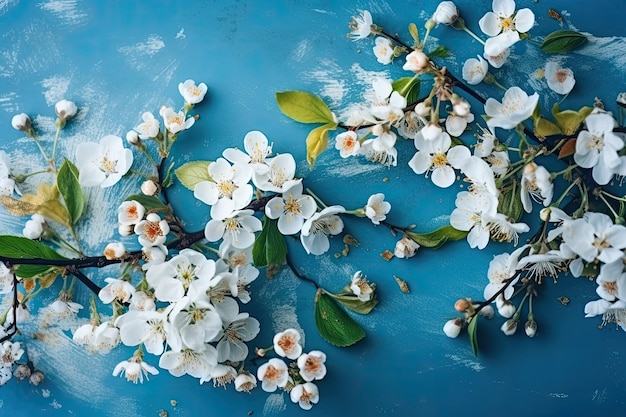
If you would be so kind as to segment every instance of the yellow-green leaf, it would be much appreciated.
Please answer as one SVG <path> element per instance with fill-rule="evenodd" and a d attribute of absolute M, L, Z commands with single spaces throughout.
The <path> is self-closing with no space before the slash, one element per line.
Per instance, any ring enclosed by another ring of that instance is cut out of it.
<path fill-rule="evenodd" d="M 332 122 L 314 129 L 309 133 L 306 139 L 307 160 L 312 171 L 316 160 L 326 149 L 328 145 L 328 131 L 337 129 L 337 123 Z"/>
<path fill-rule="evenodd" d="M 315 301 L 315 319 L 316 325 L 321 336 L 329 343 L 336 346 L 343 347 L 351 346 L 364 338 L 366 334 L 362 328 L 328 295 L 321 290 L 317 291 Z"/>
<path fill-rule="evenodd" d="M 135 194 L 127 197 L 124 201 L 136 201 L 146 208 L 146 210 L 166 210 L 166 205 L 158 197 L 154 196 L 150 196 L 142 194 Z"/>
<path fill-rule="evenodd" d="M 375 295 L 375 284 L 369 284 L 373 287 L 373 291 L 374 296 L 367 301 L 361 301 L 356 295 L 352 294 L 348 294 L 342 293 L 334 295 L 330 294 L 335 300 L 345 307 L 351 310 L 361 314 L 369 314 L 378 303 L 377 297 Z"/>
<path fill-rule="evenodd" d="M 40 205 L 31 203 L 21 200 L 15 199 L 11 197 L 7 196 L 0 196 L 0 202 L 4 207 L 11 215 L 18 216 L 28 216 L 38 212 Z"/>
<path fill-rule="evenodd" d="M 57 177 L 57 186 L 60 193 L 63 197 L 68 214 L 70 223 L 75 224 L 81 216 L 84 208 L 84 198 L 82 190 L 78 180 L 78 169 L 69 160 L 65 159 L 63 164 L 59 170 Z"/>
<path fill-rule="evenodd" d="M 213 181 L 208 172 L 208 167 L 211 162 L 209 161 L 192 161 L 184 164 L 175 171 L 176 176 L 183 186 L 184 186 L 193 192 L 195 185 L 203 181 Z"/>
<path fill-rule="evenodd" d="M 287 116 L 301 123 L 336 123 L 335 117 L 327 105 L 318 97 L 310 93 L 302 91 L 287 91 L 276 93 L 276 100 L 281 111 Z"/>
<path fill-rule="evenodd" d="M 542 117 L 540 117 L 535 120 L 535 128 L 534 130 L 539 139 L 542 140 L 549 136 L 562 133 L 560 128 L 552 122 Z"/>
<path fill-rule="evenodd" d="M 411 22 L 409 25 L 409 32 L 414 41 L 415 46 L 419 45 L 420 41 L 419 40 L 419 34 L 418 29 L 415 23 Z"/>
<path fill-rule="evenodd" d="M 408 104 L 411 104 L 417 102 L 419 98 L 420 88 L 420 80 L 416 77 L 404 77 L 399 79 L 392 82 L 392 86 L 393 90 L 398 92 L 401 95 L 405 97 Z"/>
<path fill-rule="evenodd" d="M 592 112 L 592 108 L 587 106 L 581 107 L 578 111 L 572 110 L 565 110 L 561 111 L 558 103 L 555 103 L 552 109 L 552 113 L 563 134 L 569 136 L 576 134 L 580 126 L 588 115 Z"/>
<path fill-rule="evenodd" d="M 425 233 L 407 232 L 406 233 L 409 237 L 421 246 L 435 249 L 440 247 L 449 240 L 459 240 L 465 238 L 469 232 L 465 231 L 461 231 L 456 229 L 450 225 L 446 225 L 434 231 Z"/>
<path fill-rule="evenodd" d="M 469 340 L 474 356 L 478 356 L 478 349 L 477 330 L 478 316 L 474 315 L 470 320 L 467 330 L 468 330 Z"/>

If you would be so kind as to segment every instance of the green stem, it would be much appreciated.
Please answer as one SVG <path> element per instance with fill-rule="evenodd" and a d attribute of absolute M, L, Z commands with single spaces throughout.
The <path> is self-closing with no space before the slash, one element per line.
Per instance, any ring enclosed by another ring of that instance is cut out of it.
<path fill-rule="evenodd" d="M 598 195 L 599 197 L 605 204 L 611 212 L 615 219 L 616 219 L 621 216 L 618 215 L 618 214 L 609 203 L 601 192 Z"/>
<path fill-rule="evenodd" d="M 55 158 L 58 141 L 60 135 L 61 127 L 59 126 L 57 126 L 57 128 L 54 140 L 53 145 L 51 160 L 51 164 L 54 168 L 55 166 Z"/>
<path fill-rule="evenodd" d="M 557 177 L 568 173 L 577 168 L 578 166 L 577 164 L 573 164 L 562 170 L 551 174 L 551 179 L 553 180 Z"/>
<path fill-rule="evenodd" d="M 485 41 L 484 41 L 480 38 L 472 31 L 466 26 L 463 26 L 463 30 L 468 34 L 474 39 L 483 45 L 485 45 Z"/>
<path fill-rule="evenodd" d="M 306 192 L 313 197 L 321 208 L 326 208 L 328 207 L 313 191 L 309 188 L 305 188 Z"/>
<path fill-rule="evenodd" d="M 495 86 L 504 91 L 507 91 L 507 88 L 499 82 L 497 80 L 493 74 L 489 72 L 487 72 L 483 81 L 488 84 L 490 84 Z"/>
<path fill-rule="evenodd" d="M 561 196 L 551 205 L 555 207 L 559 207 L 563 200 L 569 193 L 574 186 L 577 186 L 580 181 L 579 179 L 574 180 L 576 181 L 571 182 L 564 192 L 561 195 Z"/>

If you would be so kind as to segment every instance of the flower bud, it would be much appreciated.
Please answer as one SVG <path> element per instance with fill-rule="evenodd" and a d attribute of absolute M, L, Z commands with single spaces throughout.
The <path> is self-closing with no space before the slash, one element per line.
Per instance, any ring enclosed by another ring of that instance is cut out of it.
<path fill-rule="evenodd" d="M 420 50 L 414 50 L 406 56 L 406 61 L 404 65 L 403 64 L 403 69 L 407 71 L 419 72 L 426 68 L 430 64 L 430 60 L 424 52 Z"/>
<path fill-rule="evenodd" d="M 126 139 L 128 144 L 135 146 L 141 143 L 141 140 L 137 132 L 133 130 L 131 130 L 126 133 Z"/>
<path fill-rule="evenodd" d="M 44 231 L 45 225 L 45 219 L 40 214 L 36 213 L 32 215 L 31 219 L 26 222 L 23 230 L 23 234 L 26 238 L 34 240 L 39 239 L 42 235 Z"/>
<path fill-rule="evenodd" d="M 503 298 L 499 297 L 496 300 L 496 305 L 498 312 L 501 316 L 506 318 L 510 318 L 515 314 L 516 308 L 510 301 L 502 299 Z"/>
<path fill-rule="evenodd" d="M 377 124 L 373 126 L 371 131 L 374 136 L 381 136 L 384 132 L 384 128 L 381 124 Z"/>
<path fill-rule="evenodd" d="M 76 115 L 77 111 L 77 107 L 75 103 L 71 101 L 64 99 L 56 103 L 55 107 L 55 111 L 59 119 L 64 122 L 72 118 Z"/>
<path fill-rule="evenodd" d="M 416 253 L 420 246 L 420 245 L 409 237 L 405 235 L 396 244 L 394 251 L 394 255 L 398 258 L 409 258 L 413 257 Z"/>
<path fill-rule="evenodd" d="M 622 107 L 626 108 L 626 92 L 620 92 L 616 99 L 616 103 L 621 107 Z"/>
<path fill-rule="evenodd" d="M 430 31 L 431 30 L 436 26 L 436 22 L 431 18 L 429 18 L 425 23 L 425 28 Z"/>
<path fill-rule="evenodd" d="M 438 6 L 435 12 L 431 18 L 438 24 L 452 25 L 458 18 L 459 16 L 458 10 L 455 4 L 451 1 L 442 1 Z"/>
<path fill-rule="evenodd" d="M 535 320 L 531 319 L 532 320 L 528 320 L 525 324 L 525 332 L 528 337 L 534 337 L 536 333 L 537 329 L 537 324 Z"/>
<path fill-rule="evenodd" d="M 23 380 L 30 377 L 31 375 L 31 369 L 28 365 L 24 364 L 19 364 L 14 371 L 13 374 L 19 381 Z"/>
<path fill-rule="evenodd" d="M 519 320 L 509 319 L 501 326 L 501 330 L 505 335 L 509 336 L 515 334 L 518 325 L 518 321 Z"/>
<path fill-rule="evenodd" d="M 157 184 L 153 181 L 151 180 L 147 180 L 142 183 L 141 188 L 142 193 L 148 196 L 153 196 L 158 193 L 159 188 Z"/>
<path fill-rule="evenodd" d="M 479 310 L 478 314 L 486 318 L 486 319 L 490 319 L 493 318 L 494 314 L 494 308 L 490 305 L 486 305 L 480 310 Z"/>
<path fill-rule="evenodd" d="M 26 133 L 30 132 L 31 128 L 32 128 L 32 124 L 31 120 L 28 115 L 24 113 L 21 113 L 13 116 L 11 123 L 13 128 L 19 131 Z"/>
<path fill-rule="evenodd" d="M 122 236 L 130 236 L 134 234 L 134 224 L 119 224 L 118 229 L 119 234 Z"/>
<path fill-rule="evenodd" d="M 414 110 L 418 116 L 424 117 L 428 117 L 429 116 L 431 112 L 432 106 L 430 101 L 424 101 L 422 102 L 421 102 L 416 105 Z"/>
<path fill-rule="evenodd" d="M 540 210 L 540 219 L 545 222 L 545 221 L 549 221 L 551 212 L 551 207 L 546 207 Z"/>
<path fill-rule="evenodd" d="M 31 375 L 29 379 L 29 381 L 32 385 L 37 386 L 42 382 L 44 381 L 45 377 L 45 376 L 42 371 L 36 370 Z"/>
<path fill-rule="evenodd" d="M 462 329 L 463 325 L 463 320 L 460 318 L 455 318 L 457 319 L 452 319 L 447 321 L 444 325 L 443 330 L 446 335 L 447 336 L 451 338 L 456 338 L 460 333 Z"/>
<path fill-rule="evenodd" d="M 470 305 L 467 299 L 459 299 L 455 302 L 454 306 L 455 310 L 462 313 L 463 312 L 467 311 Z"/>
<path fill-rule="evenodd" d="M 111 242 L 105 247 L 104 251 L 104 255 L 107 260 L 121 259 L 126 253 L 126 249 L 123 243 L 119 242 Z"/>

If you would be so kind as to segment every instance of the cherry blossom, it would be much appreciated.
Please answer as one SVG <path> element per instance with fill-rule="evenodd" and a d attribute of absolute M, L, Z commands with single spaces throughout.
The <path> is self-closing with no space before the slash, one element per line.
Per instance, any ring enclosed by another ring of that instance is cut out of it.
<path fill-rule="evenodd" d="M 133 155 L 131 150 L 124 148 L 122 138 L 112 135 L 107 135 L 100 140 L 99 143 L 87 142 L 83 142 L 78 145 L 76 151 L 76 165 L 79 171 L 79 175 L 78 179 L 80 184 L 87 187 L 96 186 L 103 188 L 109 187 L 117 183 L 130 169 L 133 162 Z"/>

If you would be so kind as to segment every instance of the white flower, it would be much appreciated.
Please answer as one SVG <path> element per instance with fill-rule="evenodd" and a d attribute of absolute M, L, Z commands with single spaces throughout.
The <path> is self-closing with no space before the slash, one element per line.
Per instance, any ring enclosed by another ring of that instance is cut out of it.
<path fill-rule="evenodd" d="M 83 307 L 81 304 L 72 301 L 67 294 L 63 294 L 50 305 L 50 309 L 55 312 L 58 316 L 63 317 L 73 316 L 79 312 Z"/>
<path fill-rule="evenodd" d="M 166 220 L 162 219 L 157 213 L 151 213 L 147 215 L 145 220 L 142 220 L 137 223 L 134 228 L 134 232 L 139 235 L 138 239 L 142 247 L 157 246 L 162 245 L 165 241 L 170 230 L 169 225 Z"/>
<path fill-rule="evenodd" d="M 392 42 L 387 38 L 379 36 L 375 41 L 375 45 L 373 49 L 374 54 L 376 57 L 378 62 L 384 65 L 391 63 L 394 57 L 394 48 Z"/>
<path fill-rule="evenodd" d="M 156 368 L 143 361 L 140 357 L 134 356 L 128 360 L 123 361 L 117 364 L 114 369 L 112 375 L 115 376 L 121 376 L 125 375 L 127 381 L 137 384 L 136 382 L 143 383 L 144 375 L 148 380 L 148 374 L 156 375 L 160 372 Z"/>
<path fill-rule="evenodd" d="M 485 191 L 479 192 L 471 192 L 463 191 L 458 193 L 455 202 L 456 207 L 450 215 L 450 222 L 451 226 L 458 230 L 469 231 L 467 238 L 470 247 L 482 249 L 486 247 L 489 241 L 490 233 L 489 227 L 486 220 L 489 216 L 495 216 L 497 208 L 497 199 L 490 193 Z"/>
<path fill-rule="evenodd" d="M 142 115 L 143 122 L 134 128 L 137 132 L 140 139 L 156 138 L 160 131 L 160 123 L 154 116 L 151 112 L 144 112 Z"/>
<path fill-rule="evenodd" d="M 612 132 L 616 122 L 610 115 L 603 113 L 592 113 L 585 119 L 585 123 L 587 130 L 582 130 L 578 135 L 576 142 L 576 150 L 574 155 L 574 159 L 577 164 L 584 168 L 592 168 L 592 178 L 600 185 L 606 185 L 614 175 L 619 172 L 620 168 L 623 163 L 618 153 L 624 146 L 624 141 Z"/>
<path fill-rule="evenodd" d="M 419 73 L 430 65 L 430 60 L 424 52 L 420 50 L 414 50 L 406 56 L 406 61 L 402 68 L 407 71 L 412 71 L 416 73 Z"/>
<path fill-rule="evenodd" d="M 279 193 L 283 193 L 301 179 L 294 179 L 296 168 L 295 160 L 291 154 L 285 153 L 277 156 L 268 161 L 268 169 L 261 171 L 255 170 L 253 177 L 253 184 L 262 191 L 269 191 Z"/>
<path fill-rule="evenodd" d="M 194 292 L 194 294 L 190 294 L 183 297 L 176 301 L 171 313 L 169 319 L 179 333 L 184 346 L 194 350 L 202 350 L 203 346 L 208 342 L 219 336 L 222 330 L 222 320 L 215 308 L 209 301 L 205 293 Z"/>
<path fill-rule="evenodd" d="M 13 291 L 14 284 L 14 275 L 12 271 L 2 262 L 0 262 L 0 294 L 7 294 Z"/>
<path fill-rule="evenodd" d="M 493 152 L 485 158 L 494 174 L 494 175 L 499 177 L 506 174 L 510 166 L 510 162 L 509 155 L 507 151 L 497 151 Z"/>
<path fill-rule="evenodd" d="M 107 135 L 100 140 L 99 143 L 87 142 L 80 143 L 77 147 L 76 152 L 77 167 L 79 171 L 79 183 L 83 186 L 89 187 L 98 185 L 103 188 L 109 187 L 117 183 L 130 169 L 133 162 L 133 154 L 131 150 L 124 148 L 123 141 L 120 137 L 112 135 Z"/>
<path fill-rule="evenodd" d="M 278 219 L 278 228 L 281 233 L 285 235 L 293 235 L 301 230 L 305 220 L 309 218 L 315 214 L 317 206 L 314 199 L 310 195 L 302 194 L 303 187 L 301 182 L 298 182 L 279 196 L 272 198 L 267 204 L 265 208 L 265 214 L 271 219 Z"/>
<path fill-rule="evenodd" d="M 337 235 L 343 231 L 343 222 L 337 214 L 344 213 L 345 209 L 341 206 L 331 206 L 325 208 L 321 211 L 316 213 L 304 222 L 301 230 L 300 239 L 303 246 L 308 254 L 319 255 L 323 254 L 330 248 L 329 235 Z"/>
<path fill-rule="evenodd" d="M 22 233 L 26 237 L 33 240 L 39 239 L 44 231 L 45 226 L 46 222 L 44 217 L 38 213 L 34 213 L 31 217 L 31 219 L 26 222 Z"/>
<path fill-rule="evenodd" d="M 241 392 L 249 392 L 257 386 L 257 381 L 255 376 L 245 371 L 238 375 L 235 379 L 234 384 L 236 391 Z"/>
<path fill-rule="evenodd" d="M 233 298 L 225 298 L 220 305 L 220 315 L 223 322 L 223 330 L 222 335 L 217 344 L 218 362 L 223 362 L 227 361 L 236 362 L 245 360 L 248 355 L 248 348 L 246 343 L 254 339 L 260 331 L 260 324 L 258 320 L 252 317 L 247 313 L 239 311 L 238 303 Z"/>
<path fill-rule="evenodd" d="M 462 77 L 468 84 L 472 85 L 476 85 L 483 81 L 488 72 L 488 62 L 483 59 L 482 57 L 478 56 L 478 59 L 472 58 L 467 59 L 464 64 L 462 70 Z"/>
<path fill-rule="evenodd" d="M 616 261 L 624 256 L 623 249 L 626 249 L 626 227 L 618 224 L 614 224 L 609 216 L 603 213 L 593 212 L 586 212 L 583 217 L 567 222 L 567 227 L 564 228 L 562 235 L 564 243 L 575 253 L 587 262 L 591 262 L 597 259 L 605 263 L 611 263 Z"/>
<path fill-rule="evenodd" d="M 262 229 L 262 224 L 260 220 L 254 216 L 254 210 L 243 210 L 239 211 L 234 211 L 231 216 L 224 219 L 211 219 L 207 224 L 205 228 L 205 237 L 210 242 L 214 242 L 221 239 L 228 244 L 238 249 L 244 249 L 250 246 L 254 243 L 255 233 Z"/>
<path fill-rule="evenodd" d="M 98 325 L 93 323 L 86 324 L 80 327 L 74 332 L 73 337 L 74 342 L 82 346 L 84 346 L 90 351 L 96 353 L 105 354 L 120 344 L 120 332 L 118 328 L 114 327 L 109 322 L 105 322 Z"/>
<path fill-rule="evenodd" d="M 209 344 L 204 344 L 202 348 L 197 350 L 187 348 L 177 351 L 171 350 L 162 354 L 159 361 L 159 366 L 169 371 L 171 375 L 178 377 L 187 374 L 195 378 L 202 380 L 206 380 L 210 379 L 212 371 L 217 365 L 217 354 L 215 348 Z"/>
<path fill-rule="evenodd" d="M 413 257 L 416 253 L 420 246 L 420 245 L 408 236 L 404 235 L 401 239 L 397 241 L 394 250 L 394 256 L 398 258 L 409 258 Z"/>
<path fill-rule="evenodd" d="M 134 200 L 125 201 L 119 206 L 118 211 L 118 223 L 122 225 L 136 225 L 139 221 L 143 220 L 146 210 L 144 206 L 140 203 Z"/>
<path fill-rule="evenodd" d="M 526 8 L 515 11 L 515 4 L 514 0 L 493 0 L 492 6 L 493 12 L 488 12 L 478 21 L 482 32 L 491 37 L 485 42 L 485 53 L 492 55 L 497 55 L 521 39 L 519 34 L 528 32 L 534 24 L 535 20 L 534 14 L 530 9 Z"/>
<path fill-rule="evenodd" d="M 98 292 L 98 296 L 103 303 L 108 304 L 116 300 L 122 303 L 127 303 L 135 293 L 135 287 L 129 282 L 124 280 L 113 278 L 106 278 L 105 281 L 108 284 Z"/>
<path fill-rule="evenodd" d="M 474 121 L 474 116 L 470 111 L 470 106 L 468 102 L 455 94 L 451 101 L 453 105 L 453 111 L 447 116 L 445 121 L 446 131 L 452 136 L 459 137 L 465 130 L 468 124 Z"/>
<path fill-rule="evenodd" d="M 493 216 L 488 214 L 483 214 L 483 220 L 487 223 L 492 239 L 499 242 L 512 242 L 516 246 L 518 243 L 518 235 L 529 231 L 530 229 L 528 225 L 524 223 L 511 223 L 512 219 L 501 213 L 497 213 Z"/>
<path fill-rule="evenodd" d="M 374 295 L 374 291 L 375 287 L 374 284 L 370 284 L 366 278 L 363 275 L 361 271 L 356 271 L 352 277 L 351 276 L 351 281 L 349 286 L 351 290 L 357 297 L 360 301 L 365 302 L 371 300 Z"/>
<path fill-rule="evenodd" d="M 493 68 L 501 68 L 506 62 L 510 54 L 510 48 L 503 49 L 503 51 L 496 55 L 490 55 L 484 52 L 483 56 Z"/>
<path fill-rule="evenodd" d="M 156 304 L 152 296 L 143 291 L 135 291 L 130 300 L 129 310 L 138 311 L 156 311 Z"/>
<path fill-rule="evenodd" d="M 165 341 L 172 350 L 180 350 L 182 346 L 180 335 L 171 322 L 167 319 L 168 315 L 174 306 L 171 305 L 163 311 L 149 310 L 131 310 L 124 314 L 118 317 L 115 323 L 119 330 L 120 339 L 124 345 L 131 346 L 143 345 L 148 353 L 159 356 L 164 352 L 164 347 Z"/>
<path fill-rule="evenodd" d="M 136 146 L 141 144 L 141 140 L 138 134 L 135 130 L 131 130 L 127 132 L 125 136 L 127 143 L 131 145 Z"/>
<path fill-rule="evenodd" d="M 266 363 L 260 366 L 257 371 L 257 376 L 258 380 L 262 381 L 262 389 L 267 392 L 274 392 L 278 387 L 282 388 L 286 386 L 289 379 L 288 370 L 287 366 L 283 360 L 278 358 L 272 358 Z"/>
<path fill-rule="evenodd" d="M 74 117 L 77 112 L 77 107 L 74 102 L 63 99 L 55 104 L 55 111 L 58 117 L 61 121 L 65 121 L 70 119 Z"/>
<path fill-rule="evenodd" d="M 142 246 L 142 257 L 145 262 L 142 266 L 142 270 L 148 270 L 151 266 L 159 264 L 164 262 L 168 252 L 168 248 L 163 245 L 159 245 L 155 246 Z"/>
<path fill-rule="evenodd" d="M 191 104 L 197 104 L 201 102 L 204 98 L 206 94 L 208 88 L 205 83 L 201 83 L 197 85 L 194 80 L 189 79 L 182 83 L 179 83 L 178 88 L 179 92 L 184 99 L 186 103 Z"/>
<path fill-rule="evenodd" d="M 159 113 L 163 119 L 165 127 L 170 133 L 174 134 L 178 133 L 183 130 L 189 129 L 193 125 L 195 121 L 195 117 L 184 118 L 186 117 L 184 111 L 176 112 L 170 107 L 162 106 Z"/>
<path fill-rule="evenodd" d="M 622 260 L 618 259 L 617 261 L 602 265 L 596 281 L 598 285 L 596 291 L 599 296 L 608 301 L 614 301 L 618 299 L 626 301 L 626 274 L 624 271 L 624 265 Z"/>
<path fill-rule="evenodd" d="M 388 122 L 395 126 L 404 116 L 404 109 L 407 105 L 406 98 L 396 91 L 394 91 L 391 81 L 382 77 L 378 77 L 373 80 L 372 85 L 374 92 L 374 101 L 371 103 L 370 112 L 376 119 L 371 121 L 378 124 L 372 128 L 372 133 L 379 137 L 384 130 L 379 121 Z"/>
<path fill-rule="evenodd" d="M 20 342 L 4 341 L 0 346 L 0 367 L 12 367 L 15 362 L 21 358 L 24 352 Z"/>
<path fill-rule="evenodd" d="M 501 330 L 505 335 L 510 336 L 516 333 L 519 321 L 520 320 L 510 319 L 503 323 L 502 327 L 501 325 Z"/>
<path fill-rule="evenodd" d="M 433 20 L 438 24 L 452 25 L 458 18 L 459 14 L 458 10 L 454 2 L 450 1 L 441 1 L 437 7 L 432 17 Z"/>
<path fill-rule="evenodd" d="M 340 156 L 343 158 L 356 155 L 358 152 L 360 147 L 360 143 L 357 134 L 353 130 L 349 130 L 336 136 L 335 148 L 340 151 Z"/>
<path fill-rule="evenodd" d="M 123 243 L 119 242 L 110 242 L 105 248 L 103 252 L 105 258 L 109 260 L 120 259 L 126 255 L 126 249 Z"/>
<path fill-rule="evenodd" d="M 545 69 L 545 77 L 549 88 L 559 94 L 566 95 L 572 90 L 575 84 L 574 76 L 572 70 L 568 68 L 561 68 L 559 64 L 554 61 L 546 62 Z"/>
<path fill-rule="evenodd" d="M 531 97 L 518 87 L 511 87 L 505 93 L 501 103 L 491 97 L 486 100 L 485 107 L 485 112 L 490 118 L 487 122 L 488 127 L 493 130 L 496 126 L 505 129 L 511 129 L 531 116 L 538 102 L 539 95 L 535 92 Z"/>
<path fill-rule="evenodd" d="M 519 274 L 516 275 L 520 255 L 529 248 L 525 245 L 517 249 L 512 253 L 503 253 L 495 256 L 490 263 L 487 274 L 489 281 L 484 290 L 483 296 L 487 299 L 491 299 L 494 295 L 500 291 L 506 286 L 506 288 L 502 294 L 505 300 L 510 299 L 514 292 L 513 286 L 516 284 L 519 278 Z"/>
<path fill-rule="evenodd" d="M 234 211 L 242 209 L 249 204 L 252 199 L 253 189 L 249 182 L 252 175 L 252 170 L 249 165 L 231 164 L 224 158 L 218 158 L 215 162 L 210 164 L 208 168 L 208 172 L 213 181 L 200 181 L 194 188 L 194 196 L 205 203 L 211 206 L 211 218 L 221 220 L 231 216 Z"/>
<path fill-rule="evenodd" d="M 237 372 L 232 366 L 219 363 L 212 369 L 210 374 L 206 377 L 200 378 L 200 384 L 202 384 L 212 378 L 214 387 L 225 387 L 236 380 Z"/>
<path fill-rule="evenodd" d="M 442 131 L 435 139 L 427 140 L 421 130 L 415 137 L 414 142 L 417 152 L 409 162 L 409 165 L 417 175 L 432 171 L 431 179 L 434 184 L 442 188 L 446 188 L 450 186 L 454 183 L 456 176 L 453 167 L 459 167 L 460 162 L 465 159 L 470 157 L 471 153 L 467 147 L 463 146 L 457 146 L 450 148 L 451 143 L 451 139 L 448 133 Z"/>
<path fill-rule="evenodd" d="M 307 382 L 303 384 L 298 384 L 293 387 L 290 392 L 290 397 L 293 403 L 298 403 L 300 407 L 304 410 L 310 410 L 313 404 L 317 404 L 319 400 L 319 393 L 318 389 L 316 385 L 310 382 Z"/>
<path fill-rule="evenodd" d="M 544 207 L 546 207 L 551 203 L 553 194 L 553 188 L 554 188 L 550 174 L 545 167 L 539 166 L 533 162 L 529 162 L 524 168 L 521 182 L 520 195 L 524 210 L 529 214 L 532 210 L 532 204 L 531 199 L 537 202 L 543 203 Z"/>
<path fill-rule="evenodd" d="M 305 381 L 309 382 L 315 380 L 322 380 L 326 374 L 326 365 L 325 367 L 326 356 L 323 352 L 316 350 L 303 354 L 298 357 L 297 362 L 300 374 Z"/>
<path fill-rule="evenodd" d="M 463 327 L 463 321 L 459 317 L 455 319 L 451 319 L 447 321 L 444 325 L 443 330 L 447 337 L 452 338 L 457 338 L 460 333 Z"/>
<path fill-rule="evenodd" d="M 273 338 L 273 346 L 274 350 L 279 356 L 288 358 L 289 359 L 296 359 L 302 354 L 302 347 L 299 342 L 301 338 L 300 333 L 296 329 L 290 328 L 278 333 Z"/>
<path fill-rule="evenodd" d="M 351 21 L 349 26 L 351 30 L 349 37 L 354 41 L 360 40 L 368 37 L 371 33 L 371 27 L 373 23 L 372 17 L 369 11 L 363 10 L 359 16 L 354 16 Z"/>
<path fill-rule="evenodd" d="M 261 131 L 249 131 L 244 138 L 244 152 L 236 148 L 228 148 L 223 151 L 223 156 L 232 163 L 245 164 L 250 164 L 253 170 L 253 175 L 258 174 L 262 175 L 268 172 L 269 168 L 266 162 L 266 158 L 272 153 L 272 148 L 266 136 Z"/>
<path fill-rule="evenodd" d="M 386 220 L 386 215 L 390 212 L 391 208 L 391 203 L 384 201 L 385 195 L 382 193 L 377 193 L 370 196 L 366 205 L 364 208 L 365 214 L 372 222 L 373 224 L 378 225 L 382 221 Z"/>
<path fill-rule="evenodd" d="M 154 293 L 156 298 L 161 301 L 172 302 L 180 300 L 186 294 L 187 290 L 192 282 L 197 279 L 201 279 L 210 280 L 215 274 L 215 261 L 208 259 L 201 253 L 191 249 L 183 249 L 175 256 L 166 262 L 152 266 L 146 273 L 146 278 L 149 284 L 155 289 Z"/>
<path fill-rule="evenodd" d="M 365 155 L 365 156 L 369 161 L 389 166 L 396 166 L 397 162 L 397 151 L 394 146 L 389 147 L 385 147 L 386 143 L 378 138 L 374 139 L 369 139 L 364 141 L 359 150 L 359 154 Z M 387 138 L 395 138 L 395 136 L 387 135 Z"/>

